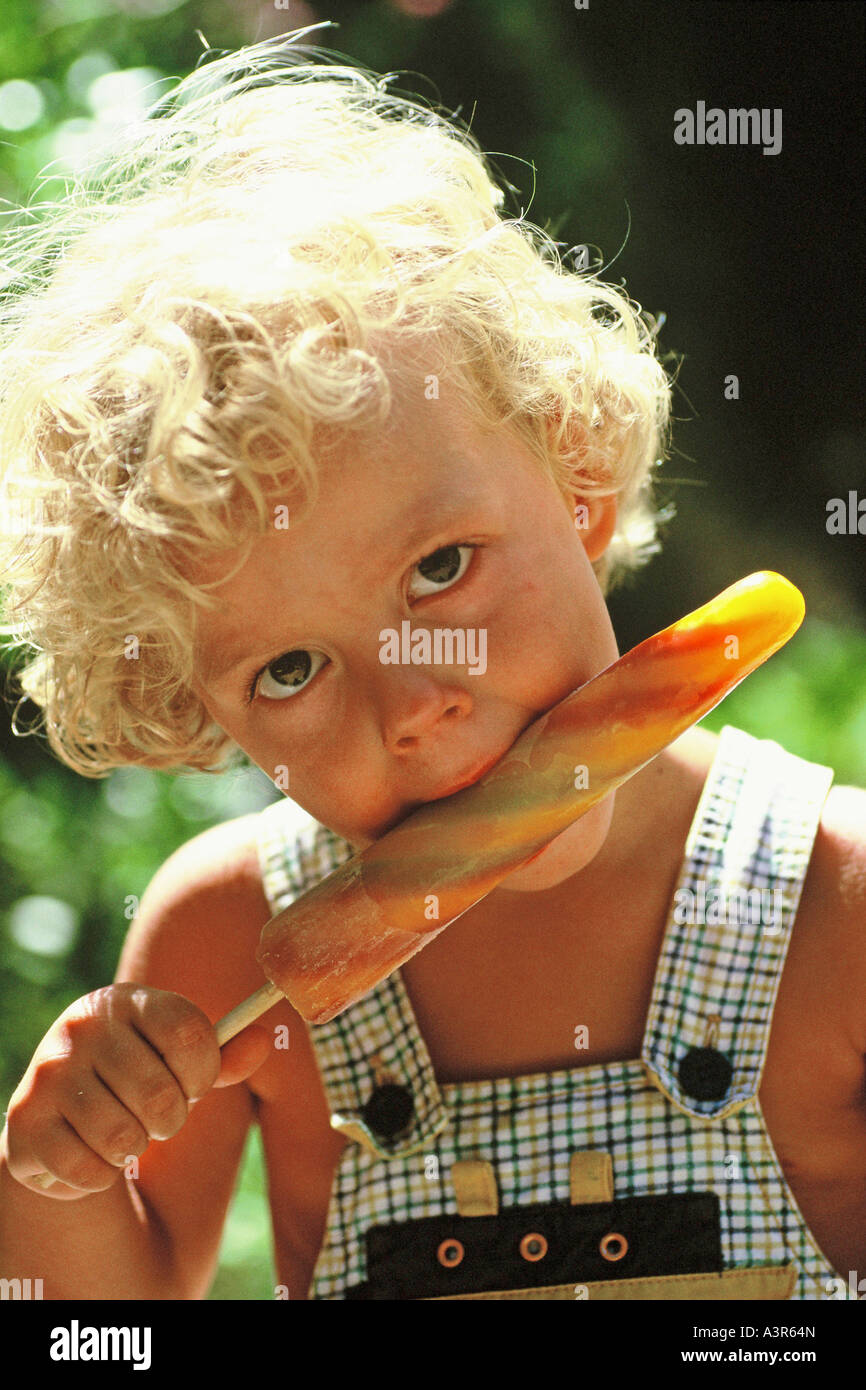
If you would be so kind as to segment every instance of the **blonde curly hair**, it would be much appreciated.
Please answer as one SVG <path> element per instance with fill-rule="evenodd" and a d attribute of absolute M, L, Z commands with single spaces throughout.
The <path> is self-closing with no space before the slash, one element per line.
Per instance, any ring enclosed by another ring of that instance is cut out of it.
<path fill-rule="evenodd" d="M 190 583 L 190 560 L 250 544 L 273 523 L 267 500 L 288 481 L 313 506 L 317 481 L 315 446 L 323 432 L 364 430 L 387 419 L 399 368 L 386 375 L 373 345 L 439 347 L 475 420 L 515 428 L 573 507 L 574 494 L 616 493 L 619 521 L 610 546 L 594 567 L 603 592 L 659 547 L 651 476 L 667 438 L 671 384 L 655 353 L 654 329 L 625 295 L 589 274 L 566 269 L 556 243 L 523 217 L 500 216 L 504 199 L 474 138 L 453 119 L 385 90 L 391 78 L 326 60 L 328 50 L 299 48 L 304 29 L 202 65 L 154 107 L 96 173 L 74 179 L 63 200 L 22 218 L 7 239 L 0 335 L 0 448 L 5 635 L 32 658 L 14 674 L 21 691 L 42 711 L 49 744 L 62 762 L 89 778 L 123 765 L 220 771 L 236 762 L 240 749 L 211 719 L 192 687 L 195 611 L 219 604 L 211 586 Z"/>

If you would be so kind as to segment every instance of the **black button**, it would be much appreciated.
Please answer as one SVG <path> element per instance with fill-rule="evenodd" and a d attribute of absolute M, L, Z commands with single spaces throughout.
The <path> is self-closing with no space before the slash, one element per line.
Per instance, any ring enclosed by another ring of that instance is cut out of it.
<path fill-rule="evenodd" d="M 712 1047 L 690 1048 L 680 1063 L 678 1073 L 680 1083 L 684 1091 L 693 1098 L 702 1101 L 718 1100 L 723 1098 L 729 1089 L 733 1073 L 733 1066 L 726 1055 Z"/>
<path fill-rule="evenodd" d="M 386 1083 L 375 1088 L 363 1108 L 362 1115 L 369 1128 L 375 1133 L 385 1138 L 393 1139 L 409 1128 L 414 1114 L 414 1103 L 411 1091 L 404 1085 L 393 1083 Z"/>

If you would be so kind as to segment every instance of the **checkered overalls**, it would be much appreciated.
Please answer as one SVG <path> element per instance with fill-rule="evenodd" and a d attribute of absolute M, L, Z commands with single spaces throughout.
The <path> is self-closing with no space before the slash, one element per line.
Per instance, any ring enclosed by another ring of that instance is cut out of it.
<path fill-rule="evenodd" d="M 311 1299 L 815 1299 L 855 1297 L 844 1273 L 833 1270 L 804 1221 L 769 1139 L 757 1096 L 779 982 L 796 910 L 832 772 L 726 725 L 693 821 L 659 957 L 640 1058 L 581 1066 L 532 1075 L 438 1084 L 399 971 L 339 1017 L 309 1029 L 334 1126 L 351 1138 L 336 1170 L 325 1233 L 309 1291 Z M 313 820 L 298 833 L 282 800 L 261 812 L 259 849 L 265 891 L 274 914 L 352 855 L 347 843 Z"/>

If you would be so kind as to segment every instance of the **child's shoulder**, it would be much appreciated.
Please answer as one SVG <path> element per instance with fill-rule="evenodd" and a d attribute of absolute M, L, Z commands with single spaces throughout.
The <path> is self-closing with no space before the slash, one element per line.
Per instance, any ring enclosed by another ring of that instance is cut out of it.
<path fill-rule="evenodd" d="M 812 999 L 819 984 L 823 982 L 827 1007 L 840 1021 L 866 1053 L 866 789 L 843 784 L 831 786 L 820 816 L 797 913 L 791 963 L 798 952 L 808 954 L 821 969 L 804 972 Z M 678 773 L 665 812 L 671 824 L 678 824 L 675 813 L 680 803 L 690 813 L 710 771 L 719 745 L 719 736 L 694 727 L 672 745 L 673 761 Z"/>
<path fill-rule="evenodd" d="M 815 840 L 797 920 L 809 930 L 824 959 L 822 974 L 832 974 L 838 983 L 840 1004 L 844 1003 L 849 1019 L 852 1038 L 856 1038 L 862 1052 L 866 1052 L 866 790 L 852 786 L 840 785 L 830 789 Z"/>
<path fill-rule="evenodd" d="M 255 955 L 261 929 L 272 915 L 264 891 L 256 844 L 257 812 L 213 826 L 180 845 L 161 865 L 144 892 L 121 954 L 118 977 L 181 993 L 197 1004 L 215 1021 L 263 983 Z"/>

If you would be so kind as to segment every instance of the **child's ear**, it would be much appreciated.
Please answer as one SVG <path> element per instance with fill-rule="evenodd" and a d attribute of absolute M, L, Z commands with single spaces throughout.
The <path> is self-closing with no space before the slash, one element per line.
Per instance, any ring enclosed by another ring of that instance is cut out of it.
<path fill-rule="evenodd" d="M 593 496 L 586 497 L 575 494 L 573 498 L 573 512 L 575 527 L 590 562 L 594 562 L 602 556 L 611 540 L 616 526 L 617 516 L 617 504 L 615 495 Z"/>
<path fill-rule="evenodd" d="M 616 527 L 617 515 L 616 494 L 583 496 L 580 492 L 563 492 L 563 497 L 570 509 L 574 524 L 589 560 L 593 563 L 603 555 L 610 542 Z M 574 418 L 567 435 L 567 452 L 581 460 L 586 451 L 586 429 L 582 422 Z M 554 445 L 561 416 L 555 409 L 546 419 L 551 441 Z"/>

